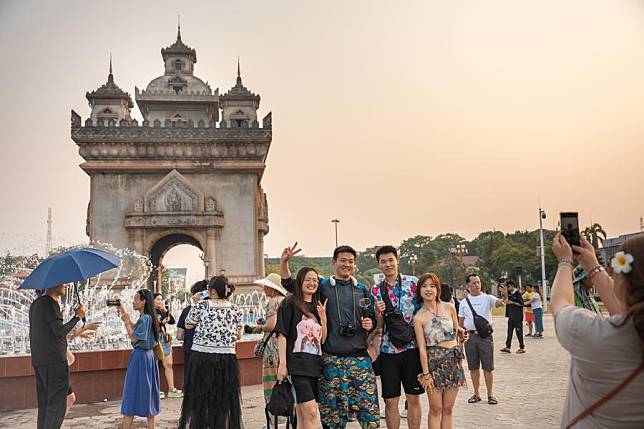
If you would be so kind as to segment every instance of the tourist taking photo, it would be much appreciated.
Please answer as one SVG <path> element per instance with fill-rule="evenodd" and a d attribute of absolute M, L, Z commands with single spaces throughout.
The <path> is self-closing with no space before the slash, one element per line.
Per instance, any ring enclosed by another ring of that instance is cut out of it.
<path fill-rule="evenodd" d="M 570 246 L 562 234 L 557 233 L 553 242 L 553 251 L 559 263 L 552 290 L 551 304 L 555 319 L 555 328 L 557 337 L 562 346 L 570 353 L 570 376 L 561 427 L 566 428 L 640 428 L 644 427 L 644 344 L 644 235 L 639 235 L 624 242 L 610 263 L 614 273 L 612 279 L 598 261 L 593 246 L 581 237 L 580 246 Z M 575 306 L 573 286 L 573 256 L 588 274 L 610 316 L 606 317 Z"/>

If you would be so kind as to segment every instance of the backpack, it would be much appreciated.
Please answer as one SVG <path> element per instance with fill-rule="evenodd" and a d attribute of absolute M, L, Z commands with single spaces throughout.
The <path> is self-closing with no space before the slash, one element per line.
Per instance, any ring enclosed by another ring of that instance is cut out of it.
<path fill-rule="evenodd" d="M 265 415 L 267 423 L 267 428 L 271 428 L 270 415 L 274 416 L 274 428 L 278 429 L 278 416 L 282 416 L 287 417 L 286 429 L 289 429 L 289 424 L 293 422 L 293 428 L 295 429 L 296 424 L 293 420 L 294 414 L 294 399 L 292 389 L 292 385 L 288 379 L 286 379 L 281 382 L 276 382 L 272 390 L 271 396 L 268 403 L 265 408 Z"/>
<path fill-rule="evenodd" d="M 474 309 L 468 297 L 467 296 L 466 301 L 470 308 L 473 316 L 473 320 L 475 328 L 478 333 L 479 337 L 486 338 L 490 336 L 493 332 L 493 328 L 489 321 L 485 318 L 477 314 Z"/>

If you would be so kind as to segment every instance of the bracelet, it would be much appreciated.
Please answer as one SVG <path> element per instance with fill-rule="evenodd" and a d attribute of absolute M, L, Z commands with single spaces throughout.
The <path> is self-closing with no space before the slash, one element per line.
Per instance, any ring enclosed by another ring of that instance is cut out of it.
<path fill-rule="evenodd" d="M 572 260 L 571 260 L 567 258 L 563 258 L 559 261 L 558 265 L 561 266 L 568 266 L 572 268 L 573 268 L 573 265 Z"/>
<path fill-rule="evenodd" d="M 605 271 L 605 269 L 603 266 L 599 265 L 598 265 L 594 267 L 588 272 L 588 278 L 592 280 L 599 272 Z"/>

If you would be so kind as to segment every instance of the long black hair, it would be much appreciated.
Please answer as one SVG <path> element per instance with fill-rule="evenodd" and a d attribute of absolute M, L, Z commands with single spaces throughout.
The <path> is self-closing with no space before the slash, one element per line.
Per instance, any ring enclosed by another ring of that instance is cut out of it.
<path fill-rule="evenodd" d="M 310 312 L 306 306 L 304 299 L 304 294 L 302 290 L 302 287 L 307 274 L 312 271 L 316 273 L 319 277 L 318 271 L 311 267 L 302 267 L 298 272 L 296 276 L 296 284 L 295 288 L 294 293 L 290 299 L 294 302 L 295 306 L 304 314 L 308 317 L 314 317 Z M 312 298 L 312 302 L 315 306 L 320 299 L 319 292 L 319 285 L 317 290 L 314 294 Z"/>
<path fill-rule="evenodd" d="M 141 289 L 137 291 L 140 299 L 145 301 L 144 309 L 143 310 L 143 314 L 147 314 L 151 316 L 152 321 L 152 325 L 154 336 L 154 338 L 158 338 L 160 331 L 160 326 L 158 317 L 157 312 L 154 306 L 154 296 L 152 292 L 148 289 Z"/>

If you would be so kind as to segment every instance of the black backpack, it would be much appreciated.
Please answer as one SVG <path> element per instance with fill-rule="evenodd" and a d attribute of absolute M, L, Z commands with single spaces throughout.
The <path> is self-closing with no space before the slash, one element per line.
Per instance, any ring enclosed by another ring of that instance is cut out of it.
<path fill-rule="evenodd" d="M 466 301 L 470 308 L 473 316 L 473 321 L 480 338 L 486 338 L 493 333 L 493 328 L 489 321 L 485 318 L 477 314 L 474 309 L 468 297 L 467 296 Z"/>
<path fill-rule="evenodd" d="M 386 307 L 384 318 L 386 328 L 388 333 L 388 337 L 390 341 L 396 348 L 400 348 L 414 341 L 415 337 L 415 333 L 412 324 L 406 322 L 400 308 L 394 308 L 385 285 L 387 281 L 383 281 L 380 285 L 380 292 Z M 402 280 L 399 274 L 398 283 L 402 291 Z M 401 297 L 399 299 L 399 307 L 400 305 Z"/>
<path fill-rule="evenodd" d="M 292 384 L 286 379 L 282 382 L 277 382 L 273 387 L 270 399 L 265 408 L 265 413 L 267 424 L 267 428 L 271 428 L 270 415 L 274 416 L 275 429 L 278 429 L 278 416 L 287 417 L 286 429 L 289 429 L 289 424 L 292 423 L 294 429 L 296 428 L 296 423 L 294 420 L 294 400 L 292 390 Z"/>

